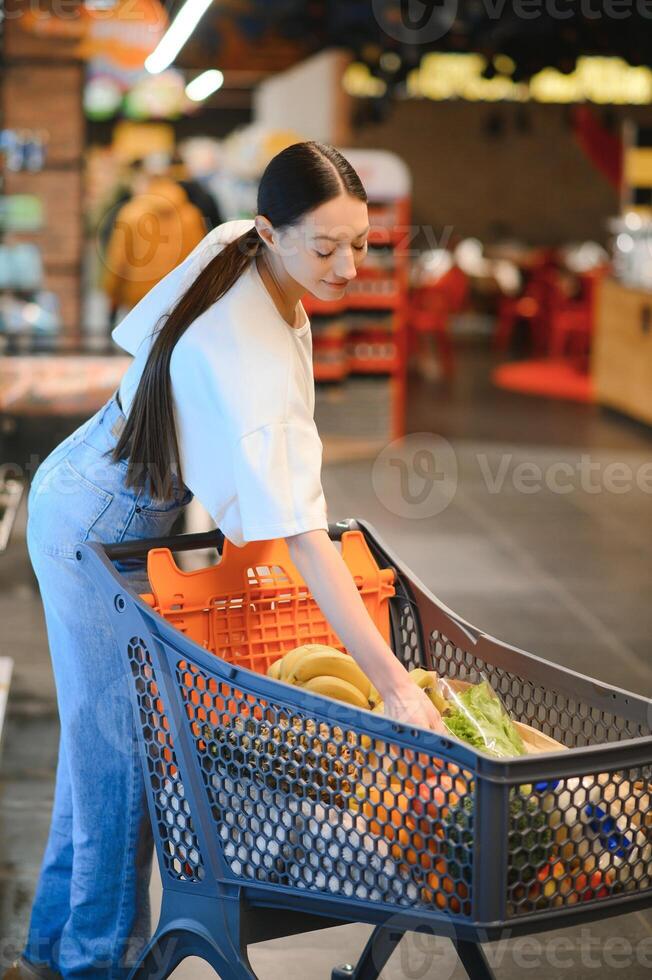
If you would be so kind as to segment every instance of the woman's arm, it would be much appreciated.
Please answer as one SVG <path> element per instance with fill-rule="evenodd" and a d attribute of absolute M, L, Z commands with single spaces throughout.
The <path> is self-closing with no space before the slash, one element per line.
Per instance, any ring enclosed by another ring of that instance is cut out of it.
<path fill-rule="evenodd" d="M 384 701 L 384 713 L 395 720 L 446 733 L 440 714 L 425 693 L 410 680 L 408 674 L 384 639 L 367 611 L 348 567 L 325 530 L 320 529 L 306 532 L 286 538 L 291 557 L 327 620 L 346 648 L 380 693 Z"/>

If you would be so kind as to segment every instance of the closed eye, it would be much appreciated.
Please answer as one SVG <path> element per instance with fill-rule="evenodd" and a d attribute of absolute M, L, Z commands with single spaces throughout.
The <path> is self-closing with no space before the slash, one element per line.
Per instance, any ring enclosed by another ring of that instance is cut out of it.
<path fill-rule="evenodd" d="M 328 253 L 322 253 L 318 251 L 316 253 L 318 256 L 324 258 L 329 257 L 333 254 L 335 250 Z M 360 246 L 354 245 L 353 248 L 358 251 L 362 251 L 365 250 L 367 242 Z"/>

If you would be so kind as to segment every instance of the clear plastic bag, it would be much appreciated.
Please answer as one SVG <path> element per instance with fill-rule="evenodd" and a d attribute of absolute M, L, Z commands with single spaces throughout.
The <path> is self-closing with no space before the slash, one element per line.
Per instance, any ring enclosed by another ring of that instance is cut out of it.
<path fill-rule="evenodd" d="M 438 679 L 437 701 L 445 724 L 452 735 L 464 742 L 498 758 L 513 758 L 526 753 L 526 748 L 520 735 L 497 693 L 493 689 L 484 675 L 480 682 L 463 687 L 462 683 L 443 678 Z"/>

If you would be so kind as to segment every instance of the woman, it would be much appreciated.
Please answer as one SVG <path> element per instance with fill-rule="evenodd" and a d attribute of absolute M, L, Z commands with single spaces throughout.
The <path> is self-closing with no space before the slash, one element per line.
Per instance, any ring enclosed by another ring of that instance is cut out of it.
<path fill-rule="evenodd" d="M 126 672 L 98 593 L 73 561 L 76 542 L 83 540 L 118 541 L 167 535 L 180 509 L 196 494 L 228 539 L 239 547 L 246 541 L 285 537 L 292 558 L 330 624 L 384 698 L 386 714 L 406 723 L 443 731 L 438 713 L 400 664 L 370 618 L 349 571 L 328 535 L 326 507 L 320 479 L 322 445 L 315 427 L 310 325 L 300 300 L 305 291 L 325 300 L 342 296 L 364 258 L 368 228 L 367 196 L 354 169 L 333 147 L 311 141 L 292 145 L 271 160 L 260 181 L 255 220 L 227 222 L 212 231 L 185 261 L 151 290 L 112 333 L 117 342 L 135 356 L 116 393 L 104 407 L 51 453 L 36 473 L 29 495 L 28 549 L 41 589 L 57 691 L 61 734 L 52 824 L 36 894 L 25 952 L 8 977 L 122 978 L 151 933 L 148 893 L 152 854 L 152 839 Z M 116 564 L 136 588 L 145 588 L 143 564 Z"/>

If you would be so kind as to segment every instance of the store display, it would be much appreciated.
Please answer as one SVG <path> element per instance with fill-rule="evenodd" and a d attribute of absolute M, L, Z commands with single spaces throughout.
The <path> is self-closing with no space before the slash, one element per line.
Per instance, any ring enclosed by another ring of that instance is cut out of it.
<path fill-rule="evenodd" d="M 127 118 L 136 120 L 153 119 L 176 119 L 185 114 L 189 114 L 197 110 L 197 104 L 187 97 L 185 91 L 185 80 L 183 72 L 170 68 L 158 75 L 152 76 L 146 73 L 138 79 L 131 89 L 125 94 L 123 105 L 124 114 Z"/>
<path fill-rule="evenodd" d="M 0 294 L 0 333 L 14 339 L 18 336 L 31 337 L 34 341 L 41 336 L 52 336 L 57 334 L 62 327 L 58 298 L 55 293 L 45 290 L 38 290 L 27 298 L 22 297 L 8 291 Z"/>
<path fill-rule="evenodd" d="M 336 382 L 344 380 L 349 373 L 351 368 L 347 347 L 348 339 L 347 318 L 344 314 L 338 317 L 314 316 L 311 321 L 311 329 L 313 341 L 313 371 L 315 379 L 321 382 Z"/>
<path fill-rule="evenodd" d="M 0 131 L 0 160 L 4 156 L 4 165 L 9 171 L 18 172 L 24 170 L 35 172 L 42 170 L 45 164 L 47 145 L 50 139 L 50 133 L 44 129 L 35 130 L 25 129 L 18 130 L 4 129 Z"/>
<path fill-rule="evenodd" d="M 15 235 L 41 232 L 43 224 L 43 203 L 37 196 L 29 194 L 0 194 L 0 335 L 15 337 L 22 334 L 52 335 L 61 329 L 60 299 L 53 291 L 44 288 L 45 280 L 41 247 L 35 243 L 16 240 Z M 0 164 L 5 168 L 0 173 L 4 180 L 7 171 L 29 170 L 34 172 L 42 168 L 44 160 L 44 146 L 49 136 L 45 132 L 33 134 L 29 131 L 14 132 L 5 128 L 0 134 Z M 4 240 L 8 235 L 12 240 Z"/>
<path fill-rule="evenodd" d="M 391 322 L 379 316 L 376 321 L 369 320 L 369 325 L 364 329 L 351 329 L 347 337 L 348 360 L 348 368 L 351 373 L 360 374 L 392 374 L 396 368 L 397 350 L 396 340 L 393 334 Z M 348 322 L 354 324 L 355 320 L 350 316 Z"/>
<path fill-rule="evenodd" d="M 42 283 L 43 273 L 40 249 L 32 243 L 16 243 L 14 244 L 0 244 L 0 290 L 7 290 L 30 291 L 38 289 Z"/>
<path fill-rule="evenodd" d="M 42 229 L 44 218 L 42 200 L 36 196 L 29 194 L 13 194 L 0 196 L 0 232 L 34 232 Z"/>
<path fill-rule="evenodd" d="M 102 121 L 110 118 L 118 112 L 123 100 L 123 92 L 117 81 L 109 75 L 99 74 L 87 81 L 84 91 L 83 98 L 84 110 L 88 118 L 94 121 Z"/>

